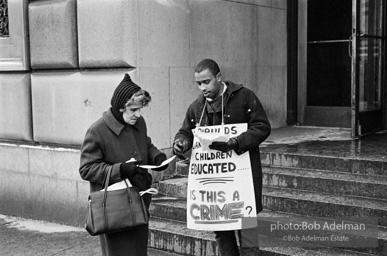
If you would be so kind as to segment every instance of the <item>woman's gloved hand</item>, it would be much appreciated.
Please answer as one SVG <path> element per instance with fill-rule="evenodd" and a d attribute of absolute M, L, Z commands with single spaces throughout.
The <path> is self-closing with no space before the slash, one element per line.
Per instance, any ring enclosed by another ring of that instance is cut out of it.
<path fill-rule="evenodd" d="M 144 191 L 149 188 L 148 187 L 147 176 L 145 175 L 139 174 L 135 174 L 134 176 L 129 179 L 132 185 L 137 187 L 139 190 L 140 191 Z"/>
<path fill-rule="evenodd" d="M 161 165 L 162 161 L 163 163 L 167 158 L 165 154 L 163 153 L 160 154 L 155 157 L 155 165 Z M 152 170 L 157 171 L 161 171 L 165 170 L 168 166 L 168 164 L 157 168 L 153 168 Z"/>
<path fill-rule="evenodd" d="M 140 172 L 142 171 L 140 170 L 140 171 L 136 169 L 144 169 L 146 173 L 146 169 L 140 168 L 137 166 L 143 161 L 141 160 L 137 160 L 135 161 L 122 163 L 120 166 L 120 171 L 121 179 L 131 178 L 132 177 L 136 174 Z"/>
<path fill-rule="evenodd" d="M 136 169 L 136 174 L 142 175 L 146 175 L 148 173 L 147 169 L 138 167 Z"/>
<path fill-rule="evenodd" d="M 147 173 L 147 175 L 137 174 L 130 179 L 131 184 L 139 189 L 139 191 L 144 191 L 151 187 L 152 183 L 152 178 L 151 174 Z M 148 210 L 151 202 L 152 195 L 147 193 L 143 195 L 141 195 Z"/>

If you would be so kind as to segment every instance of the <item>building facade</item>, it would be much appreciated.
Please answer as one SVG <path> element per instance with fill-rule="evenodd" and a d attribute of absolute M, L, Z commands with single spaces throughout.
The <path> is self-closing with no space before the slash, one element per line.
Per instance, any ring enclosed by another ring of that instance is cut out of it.
<path fill-rule="evenodd" d="M 199 92 L 194 82 L 194 67 L 202 58 L 214 58 L 220 65 L 224 79 L 243 84 L 258 94 L 274 127 L 286 126 L 287 106 L 287 1 L 280 0 L 52 0 L 1 0 L 0 77 L 0 213 L 51 221 L 83 227 L 86 201 L 89 190 L 88 183 L 80 179 L 78 171 L 80 147 L 87 128 L 108 109 L 113 91 L 125 73 L 129 73 L 134 81 L 152 94 L 150 106 L 141 111 L 148 123 L 148 133 L 156 146 L 171 156 L 172 140 L 182 121 L 188 104 L 196 98 Z M 155 181 L 167 177 L 173 170 L 172 166 L 162 177 L 154 175 Z"/>
<path fill-rule="evenodd" d="M 194 68 L 202 58 L 212 58 L 219 62 L 224 79 L 243 84 L 257 93 L 265 108 L 273 128 L 294 125 L 339 127 L 351 130 L 354 137 L 385 129 L 387 125 L 386 46 L 386 2 L 382 0 L 136 0 L 0 0 L 0 213 L 83 226 L 86 201 L 89 190 L 88 183 L 80 179 L 78 171 L 80 147 L 87 128 L 108 109 L 113 91 L 125 73 L 129 73 L 134 81 L 152 94 L 152 103 L 142 111 L 148 125 L 148 132 L 155 145 L 170 156 L 173 137 L 180 126 L 189 103 L 195 99 L 199 92 L 194 82 Z M 175 170 L 172 166 L 162 175 L 154 173 L 155 181 L 168 177 Z"/>

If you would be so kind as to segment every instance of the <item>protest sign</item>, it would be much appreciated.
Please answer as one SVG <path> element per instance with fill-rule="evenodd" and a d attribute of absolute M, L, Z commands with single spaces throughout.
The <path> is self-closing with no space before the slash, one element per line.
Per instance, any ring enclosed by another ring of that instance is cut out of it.
<path fill-rule="evenodd" d="M 242 124 L 234 124 L 203 127 L 199 127 L 194 130 L 194 139 L 189 169 L 187 197 L 187 225 L 189 229 L 204 230 L 233 230 L 242 229 L 242 217 L 256 217 L 256 209 L 250 159 L 248 152 L 238 155 L 233 150 L 225 153 L 216 150 L 212 150 L 208 148 L 212 141 L 227 141 L 228 138 L 235 137 L 247 130 L 247 123 Z M 256 222 L 251 222 L 250 226 L 243 225 L 243 228 L 252 228 L 256 226 Z"/>

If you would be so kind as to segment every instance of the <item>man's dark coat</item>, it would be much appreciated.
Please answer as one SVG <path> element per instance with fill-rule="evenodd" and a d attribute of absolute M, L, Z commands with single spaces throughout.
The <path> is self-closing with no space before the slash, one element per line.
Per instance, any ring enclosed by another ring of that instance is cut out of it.
<path fill-rule="evenodd" d="M 248 123 L 248 130 L 237 137 L 239 148 L 235 153 L 241 154 L 247 151 L 249 152 L 252 170 L 255 195 L 256 201 L 257 213 L 262 210 L 262 174 L 259 145 L 270 135 L 271 127 L 269 121 L 260 101 L 256 95 L 249 89 L 229 81 L 224 83 L 228 86 L 224 94 L 224 124 Z M 199 95 L 199 97 L 189 106 L 182 126 L 176 135 L 175 140 L 179 138 L 189 141 L 190 148 L 192 147 L 193 137 L 192 129 L 194 129 L 199 122 L 202 115 L 206 100 L 203 95 Z M 220 125 L 222 112 L 220 111 L 212 115 L 205 109 L 200 126 Z"/>

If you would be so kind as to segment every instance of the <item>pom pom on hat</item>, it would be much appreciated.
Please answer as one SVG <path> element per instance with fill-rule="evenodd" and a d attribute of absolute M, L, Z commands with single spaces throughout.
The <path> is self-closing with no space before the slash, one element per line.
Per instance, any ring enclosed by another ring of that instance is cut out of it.
<path fill-rule="evenodd" d="M 114 111 L 117 112 L 125 107 L 125 105 L 132 96 L 135 93 L 140 90 L 141 90 L 141 87 L 140 87 L 131 80 L 130 76 L 126 73 L 123 79 L 120 83 L 116 88 L 113 94 L 111 101 L 111 105 Z"/>

